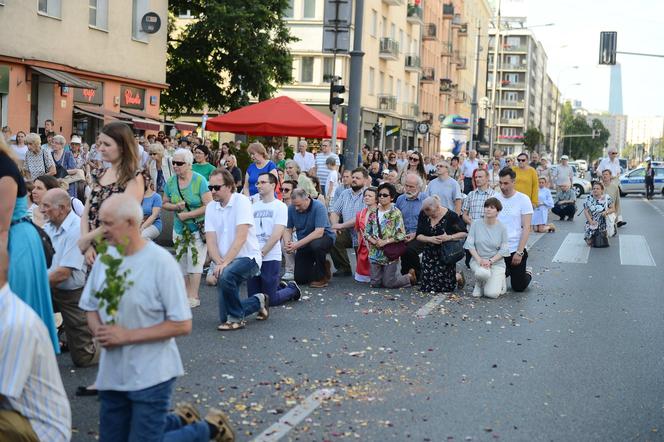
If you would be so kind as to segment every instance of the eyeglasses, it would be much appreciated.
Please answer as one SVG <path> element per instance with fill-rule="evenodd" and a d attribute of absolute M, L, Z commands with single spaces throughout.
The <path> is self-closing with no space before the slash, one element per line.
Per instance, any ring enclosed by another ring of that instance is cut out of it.
<path fill-rule="evenodd" d="M 611 153 L 609 154 L 611 155 L 617 155 L 617 152 L 613 152 Z"/>
<path fill-rule="evenodd" d="M 208 185 L 208 189 L 211 191 L 218 191 L 224 186 L 220 185 Z"/>
<path fill-rule="evenodd" d="M 175 166 L 182 166 L 186 164 L 186 162 L 180 161 L 172 161 L 172 164 Z"/>
<path fill-rule="evenodd" d="M 443 168 L 447 166 L 440 164 L 435 166 L 437 167 L 435 168 Z"/>
<path fill-rule="evenodd" d="M 383 197 L 386 198 L 392 196 L 388 193 L 379 193 L 378 195 L 379 197 Z"/>
<path fill-rule="evenodd" d="M 149 154 L 150 156 L 157 155 L 157 152 L 150 152 Z"/>
<path fill-rule="evenodd" d="M 415 157 L 412 157 L 408 159 L 412 162 L 419 162 L 419 158 Z"/>
<path fill-rule="evenodd" d="M 527 159 L 523 158 L 519 158 L 518 161 L 521 162 L 527 162 Z"/>

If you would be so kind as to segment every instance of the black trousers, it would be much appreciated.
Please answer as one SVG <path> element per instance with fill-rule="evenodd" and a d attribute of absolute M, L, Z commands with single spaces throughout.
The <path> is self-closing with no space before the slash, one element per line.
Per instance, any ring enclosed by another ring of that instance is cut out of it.
<path fill-rule="evenodd" d="M 562 220 L 566 217 L 573 219 L 576 209 L 575 205 L 569 204 L 563 205 L 555 205 L 552 209 L 552 213 L 557 214 Z"/>
<path fill-rule="evenodd" d="M 512 264 L 512 259 L 516 252 L 511 253 L 510 257 L 504 258 L 506 266 L 506 277 L 510 277 L 512 289 L 517 292 L 524 292 L 532 280 L 532 276 L 526 272 L 528 254 L 527 250 L 524 250 L 524 254 L 519 265 L 514 267 Z"/>
<path fill-rule="evenodd" d="M 646 198 L 652 198 L 654 195 L 654 179 L 650 177 L 646 177 L 645 179 L 646 193 Z"/>
<path fill-rule="evenodd" d="M 405 254 L 401 258 L 401 273 L 404 274 L 408 273 L 411 269 L 415 269 L 418 280 L 419 280 L 421 267 L 419 255 L 420 255 L 426 246 L 426 244 L 420 241 L 414 239 L 407 243 L 407 248 Z"/>
<path fill-rule="evenodd" d="M 333 241 L 329 236 L 325 235 L 322 237 L 314 240 L 296 251 L 295 256 L 294 280 L 299 284 L 307 284 L 313 281 L 319 281 L 323 279 L 325 275 L 325 269 L 326 255 L 332 249 Z"/>

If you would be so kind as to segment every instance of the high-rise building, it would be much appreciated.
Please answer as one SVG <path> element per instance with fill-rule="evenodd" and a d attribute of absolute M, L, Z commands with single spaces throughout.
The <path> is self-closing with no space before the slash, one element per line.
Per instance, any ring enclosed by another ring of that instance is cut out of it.
<path fill-rule="evenodd" d="M 611 65 L 609 103 L 609 113 L 613 115 L 623 115 L 623 109 L 622 84 L 621 66 L 618 62 L 612 66 Z"/>
<path fill-rule="evenodd" d="M 626 142 L 633 144 L 642 144 L 650 146 L 654 139 L 658 139 L 664 137 L 664 117 L 659 116 L 649 117 L 633 117 L 628 117 L 627 125 Z"/>

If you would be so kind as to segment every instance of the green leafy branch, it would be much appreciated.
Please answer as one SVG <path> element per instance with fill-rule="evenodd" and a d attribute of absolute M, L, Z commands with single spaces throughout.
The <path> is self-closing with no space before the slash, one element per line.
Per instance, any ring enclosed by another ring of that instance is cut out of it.
<path fill-rule="evenodd" d="M 97 251 L 99 255 L 99 260 L 106 266 L 105 275 L 105 280 L 103 289 L 94 293 L 94 295 L 100 302 L 100 307 L 105 310 L 106 314 L 112 318 L 107 322 L 110 324 L 115 324 L 121 299 L 125 292 L 133 285 L 133 281 L 127 280 L 131 270 L 128 269 L 123 272 L 120 271 L 120 267 L 126 254 L 126 244 L 119 244 L 115 247 L 120 256 L 116 258 L 109 253 L 109 243 L 104 239 L 100 237 L 97 241 Z"/>
<path fill-rule="evenodd" d="M 174 245 L 176 253 L 176 260 L 179 261 L 191 250 L 192 260 L 194 266 L 198 264 L 198 251 L 195 245 L 195 239 L 194 235 L 185 224 L 184 226 L 182 235 L 175 238 Z"/>

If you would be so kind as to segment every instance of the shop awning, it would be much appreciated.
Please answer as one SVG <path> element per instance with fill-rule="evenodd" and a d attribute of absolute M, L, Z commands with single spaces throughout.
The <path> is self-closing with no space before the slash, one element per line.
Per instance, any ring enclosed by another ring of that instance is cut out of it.
<path fill-rule="evenodd" d="M 97 89 L 96 85 L 90 82 L 84 80 L 75 75 L 63 71 L 59 71 L 51 69 L 33 66 L 31 66 L 31 69 L 41 74 L 50 78 L 55 82 L 62 85 L 72 87 L 90 89 Z"/>
<path fill-rule="evenodd" d="M 121 113 L 125 118 L 129 118 L 134 124 L 134 129 L 145 130 L 151 130 L 160 131 L 162 122 L 154 116 L 145 112 L 136 110 L 128 109 L 121 109 Z"/>
<path fill-rule="evenodd" d="M 143 119 L 157 121 L 157 122 L 161 122 L 162 117 L 153 115 L 146 112 L 134 109 L 128 109 L 122 108 L 121 111 L 123 113 L 132 116 L 130 117 L 135 117 Z"/>
<path fill-rule="evenodd" d="M 127 123 L 132 125 L 131 118 L 124 115 L 104 108 L 99 106 L 79 104 L 74 104 L 74 110 L 76 111 L 96 118 L 103 119 L 105 118 L 122 120 Z"/>

